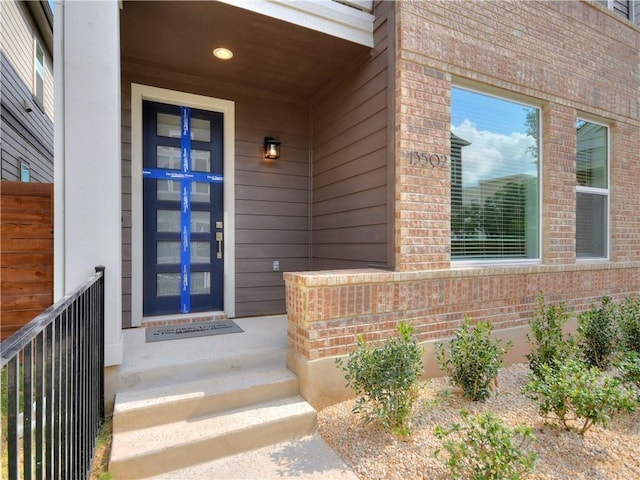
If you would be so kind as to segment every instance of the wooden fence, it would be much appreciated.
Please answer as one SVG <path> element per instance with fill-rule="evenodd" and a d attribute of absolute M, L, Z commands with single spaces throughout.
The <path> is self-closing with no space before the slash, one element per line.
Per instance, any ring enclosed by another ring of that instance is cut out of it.
<path fill-rule="evenodd" d="M 53 185 L 45 183 L 4 182 L 0 183 L 0 331 L 2 341 L 20 328 L 53 303 Z"/>

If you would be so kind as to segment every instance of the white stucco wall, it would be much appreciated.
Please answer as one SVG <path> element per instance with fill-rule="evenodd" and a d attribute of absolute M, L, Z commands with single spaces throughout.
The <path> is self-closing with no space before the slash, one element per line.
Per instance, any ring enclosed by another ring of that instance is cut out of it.
<path fill-rule="evenodd" d="M 56 300 L 76 287 L 92 274 L 95 266 L 100 264 L 105 266 L 105 361 L 107 366 L 122 363 L 121 304 L 121 177 L 120 154 L 120 88 L 119 5 L 118 0 L 82 2 L 57 0 L 55 6 L 54 48 L 55 95 L 56 99 L 54 181 L 55 202 L 54 219 L 54 295 Z"/>

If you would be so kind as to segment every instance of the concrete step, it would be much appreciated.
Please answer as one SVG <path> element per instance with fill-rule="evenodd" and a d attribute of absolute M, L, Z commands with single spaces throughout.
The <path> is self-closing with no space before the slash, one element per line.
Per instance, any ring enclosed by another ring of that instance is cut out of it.
<path fill-rule="evenodd" d="M 161 475 L 171 471 L 186 468 L 217 459 L 279 443 L 302 438 L 316 432 L 317 418 L 315 410 L 299 396 L 294 396 L 262 403 L 243 408 L 130 431 L 119 432 L 114 434 L 109 470 L 115 478 L 135 479 Z"/>
<path fill-rule="evenodd" d="M 214 376 L 181 383 L 170 381 L 162 384 L 140 385 L 117 394 L 113 413 L 113 432 L 117 433 L 191 419 L 234 408 L 239 408 L 280 398 L 297 395 L 299 391 L 297 377 L 288 369 L 282 367 L 262 370 L 255 369 L 247 370 L 240 369 L 232 374 Z"/>

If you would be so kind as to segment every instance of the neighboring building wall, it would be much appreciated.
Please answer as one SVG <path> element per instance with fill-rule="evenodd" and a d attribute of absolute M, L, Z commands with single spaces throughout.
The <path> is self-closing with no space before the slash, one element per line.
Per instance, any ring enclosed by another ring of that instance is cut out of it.
<path fill-rule="evenodd" d="M 264 315 L 286 312 L 283 271 L 309 270 L 309 118 L 307 102 L 260 92 L 247 93 L 244 89 L 203 79 L 125 62 L 122 66 L 122 94 L 123 250 L 123 326 L 131 326 L 131 260 L 133 254 L 143 254 L 131 250 L 131 82 L 218 98 L 231 99 L 235 102 L 235 125 L 236 231 L 236 316 Z M 263 139 L 270 135 L 276 137 L 282 142 L 282 157 L 276 161 L 268 163 L 263 160 Z M 274 259 L 280 260 L 280 271 L 274 272 L 271 265 Z"/>
<path fill-rule="evenodd" d="M 382 340 L 393 334 L 399 320 L 413 324 L 419 341 L 434 341 L 451 335 L 466 315 L 495 324 L 499 335 L 511 335 L 517 344 L 511 361 L 522 360 L 528 323 L 540 291 L 552 302 L 564 301 L 578 313 L 609 294 L 617 301 L 640 292 L 640 190 L 640 115 L 638 66 L 640 62 L 640 30 L 593 2 L 502 2 L 431 1 L 395 3 L 397 40 L 395 99 L 395 188 L 396 248 L 395 273 L 370 269 L 335 272 L 286 273 L 290 352 L 288 364 L 299 376 L 303 395 L 317 407 L 346 396 L 341 377 L 333 364 L 333 358 L 354 349 L 361 334 L 370 340 Z M 450 260 L 450 221 L 451 189 L 449 168 L 410 165 L 410 152 L 450 155 L 452 85 L 466 86 L 490 94 L 524 100 L 542 109 L 542 233 L 541 262 L 532 264 L 470 265 L 459 269 Z M 576 119 L 587 116 L 610 126 L 610 260 L 576 262 Z M 424 364 L 433 375 L 434 361 L 428 349 Z"/>
<path fill-rule="evenodd" d="M 53 182 L 53 76 L 52 55 L 30 14 L 26 2 L 4 1 L 0 3 L 1 33 L 1 83 L 2 87 L 1 102 L 1 180 L 19 180 L 20 160 L 28 162 L 31 169 L 31 181 L 40 182 Z M 44 52 L 44 100 L 42 108 L 34 102 L 34 39 L 38 40 Z"/>
<path fill-rule="evenodd" d="M 312 107 L 313 143 L 312 252 L 312 266 L 314 270 L 379 266 L 389 266 L 393 259 L 393 252 L 388 251 L 393 242 L 393 214 L 389 215 L 389 205 L 393 205 L 393 180 L 388 178 L 393 171 L 393 93 L 388 86 L 393 84 L 394 26 L 393 5 L 389 3 L 377 4 L 376 19 L 374 27 L 375 48 L 356 66 L 342 78 L 329 85 L 322 94 L 315 98 Z"/>

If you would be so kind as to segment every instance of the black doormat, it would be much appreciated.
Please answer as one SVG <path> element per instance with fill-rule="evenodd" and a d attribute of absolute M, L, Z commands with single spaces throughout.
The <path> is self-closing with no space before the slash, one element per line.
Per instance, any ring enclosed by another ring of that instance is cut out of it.
<path fill-rule="evenodd" d="M 169 340 L 180 339 L 234 333 L 244 332 L 237 324 L 230 320 L 216 321 L 196 323 L 173 325 L 149 327 L 145 328 L 146 343 Z"/>

